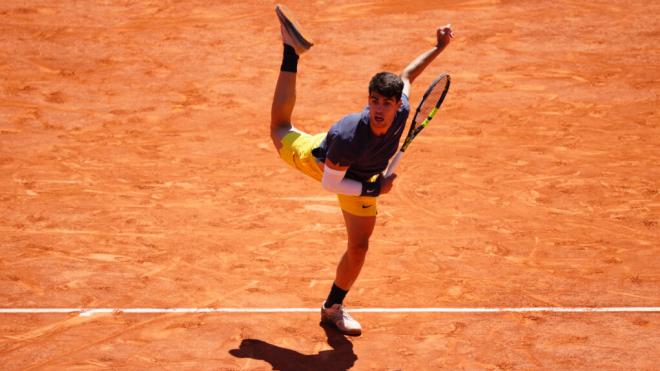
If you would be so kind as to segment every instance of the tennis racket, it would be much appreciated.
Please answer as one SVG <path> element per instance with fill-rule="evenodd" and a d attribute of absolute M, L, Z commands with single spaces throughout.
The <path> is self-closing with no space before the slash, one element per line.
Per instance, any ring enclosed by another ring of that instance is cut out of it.
<path fill-rule="evenodd" d="M 450 84 L 450 77 L 448 73 L 443 73 L 434 80 L 423 96 L 419 104 L 414 116 L 407 136 L 403 144 L 390 164 L 385 174 L 386 177 L 391 175 L 396 168 L 404 153 L 413 140 L 428 124 L 433 118 L 446 97 Z M 418 120 L 424 120 L 418 125 Z"/>

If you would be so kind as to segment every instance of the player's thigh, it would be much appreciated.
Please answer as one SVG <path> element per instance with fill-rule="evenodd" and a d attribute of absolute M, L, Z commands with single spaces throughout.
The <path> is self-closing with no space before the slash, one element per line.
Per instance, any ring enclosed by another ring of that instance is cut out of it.
<path fill-rule="evenodd" d="M 352 214 L 342 210 L 348 235 L 348 240 L 349 246 L 353 246 L 368 247 L 368 241 L 374 230 L 376 221 L 376 216 L 360 216 Z"/>
<path fill-rule="evenodd" d="M 324 133 L 312 135 L 299 131 L 290 131 L 281 141 L 282 146 L 278 151 L 279 157 L 292 167 L 320 182 L 323 174 L 323 165 L 313 156 L 312 151 L 320 145 L 326 134 Z"/>

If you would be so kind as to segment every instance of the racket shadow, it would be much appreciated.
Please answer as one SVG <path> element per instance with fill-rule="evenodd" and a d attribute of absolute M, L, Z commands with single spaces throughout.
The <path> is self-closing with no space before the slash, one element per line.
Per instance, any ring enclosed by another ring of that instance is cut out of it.
<path fill-rule="evenodd" d="M 303 354 L 294 350 L 285 348 L 257 339 L 244 339 L 238 348 L 229 350 L 230 355 L 239 358 L 251 358 L 268 362 L 274 370 L 292 371 L 295 370 L 347 370 L 353 367 L 358 357 L 353 351 L 353 344 L 346 337 L 331 326 L 320 324 L 326 334 L 328 344 L 334 349 L 321 351 L 317 354 L 311 355 Z"/>

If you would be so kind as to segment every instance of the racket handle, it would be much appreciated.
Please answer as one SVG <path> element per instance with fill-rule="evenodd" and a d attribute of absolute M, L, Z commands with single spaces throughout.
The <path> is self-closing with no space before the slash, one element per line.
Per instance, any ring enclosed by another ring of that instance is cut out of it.
<path fill-rule="evenodd" d="M 397 152 L 397 153 L 392 161 L 386 171 L 385 176 L 386 177 L 390 176 L 394 171 L 396 168 L 403 154 L 403 152 L 401 151 Z"/>

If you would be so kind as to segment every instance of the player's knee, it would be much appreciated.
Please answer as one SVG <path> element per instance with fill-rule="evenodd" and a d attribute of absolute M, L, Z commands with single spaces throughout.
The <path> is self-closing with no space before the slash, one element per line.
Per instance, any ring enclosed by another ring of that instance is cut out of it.
<path fill-rule="evenodd" d="M 276 118 L 271 118 L 271 119 L 270 127 L 271 133 L 275 132 L 279 133 L 291 131 L 293 128 L 293 126 L 291 122 Z"/>
<path fill-rule="evenodd" d="M 274 125 L 271 124 L 270 129 L 270 135 L 274 145 L 279 150 L 282 146 L 282 141 L 286 135 L 292 131 L 294 127 L 289 123 L 284 124 Z"/>
<path fill-rule="evenodd" d="M 369 241 L 367 240 L 364 240 L 360 241 L 353 241 L 349 242 L 348 247 L 348 253 L 358 257 L 366 255 L 369 247 Z"/>

